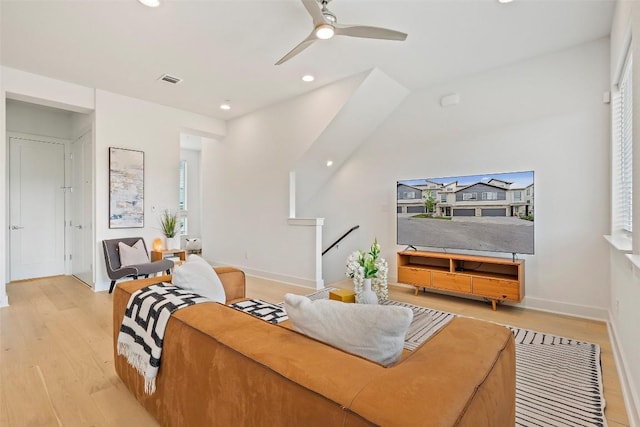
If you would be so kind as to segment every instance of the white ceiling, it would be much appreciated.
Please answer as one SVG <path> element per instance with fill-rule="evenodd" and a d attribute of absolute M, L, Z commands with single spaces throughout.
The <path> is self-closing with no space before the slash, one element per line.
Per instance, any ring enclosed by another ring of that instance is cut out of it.
<path fill-rule="evenodd" d="M 414 90 L 463 75 L 470 74 L 607 36 L 610 32 L 614 0 L 517 0 L 509 4 L 500 4 L 495 0 L 334 0 L 328 5 L 342 23 L 381 26 L 409 33 L 405 42 L 340 37 L 316 43 L 280 67 L 273 64 L 308 35 L 311 29 L 311 19 L 299 0 L 171 0 L 154 9 L 143 6 L 135 0 L 60 0 L 56 1 L 2 0 L 1 59 L 3 65 L 59 79 L 135 97 L 219 118 L 228 119 L 305 92 L 341 78 L 372 68 L 377 67 L 408 88 Z M 156 80 L 164 73 L 184 78 L 184 82 L 173 85 Z M 299 80 L 304 73 L 314 74 L 317 80 L 309 84 Z M 234 108 L 226 113 L 218 105 L 228 98 Z"/>

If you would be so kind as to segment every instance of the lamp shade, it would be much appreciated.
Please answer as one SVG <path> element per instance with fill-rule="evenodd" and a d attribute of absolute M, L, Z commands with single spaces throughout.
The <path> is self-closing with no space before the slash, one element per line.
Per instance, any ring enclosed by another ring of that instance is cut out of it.
<path fill-rule="evenodd" d="M 156 251 L 160 251 L 164 249 L 164 247 L 163 240 L 160 238 L 156 238 L 153 242 L 153 250 Z"/>

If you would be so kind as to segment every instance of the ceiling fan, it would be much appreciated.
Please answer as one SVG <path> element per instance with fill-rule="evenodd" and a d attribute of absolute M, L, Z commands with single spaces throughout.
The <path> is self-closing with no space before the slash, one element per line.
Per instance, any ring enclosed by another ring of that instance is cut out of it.
<path fill-rule="evenodd" d="M 358 25 L 354 25 L 338 24 L 336 16 L 326 7 L 330 0 L 303 0 L 301 1 L 312 18 L 314 27 L 311 33 L 300 43 L 278 61 L 275 65 L 279 65 L 287 61 L 301 52 L 315 42 L 319 40 L 329 39 L 336 35 L 355 37 L 403 41 L 407 38 L 407 34 L 398 31 L 377 27 Z"/>

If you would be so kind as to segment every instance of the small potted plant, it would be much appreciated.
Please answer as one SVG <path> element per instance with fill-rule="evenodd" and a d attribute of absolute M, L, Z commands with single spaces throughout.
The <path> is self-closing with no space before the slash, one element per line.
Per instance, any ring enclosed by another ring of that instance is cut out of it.
<path fill-rule="evenodd" d="M 173 213 L 169 210 L 165 210 L 162 214 L 160 220 L 162 231 L 165 237 L 166 243 L 165 242 L 166 249 L 180 249 L 180 239 L 176 236 L 178 232 L 178 217 L 177 213 Z"/>

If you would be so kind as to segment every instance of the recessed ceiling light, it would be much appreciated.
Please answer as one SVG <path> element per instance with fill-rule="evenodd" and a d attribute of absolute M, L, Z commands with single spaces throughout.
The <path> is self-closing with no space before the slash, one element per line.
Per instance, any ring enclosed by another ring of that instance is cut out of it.
<path fill-rule="evenodd" d="M 498 0 L 498 2 L 503 4 L 510 3 L 514 0 Z"/>
<path fill-rule="evenodd" d="M 140 3 L 146 6 L 151 7 L 158 7 L 160 4 L 160 0 L 138 0 Z"/>
<path fill-rule="evenodd" d="M 302 80 L 305 82 L 313 82 L 315 78 L 313 75 L 311 75 L 307 74 L 302 77 Z"/>
<path fill-rule="evenodd" d="M 327 167 L 331 167 L 333 165 L 333 161 L 331 160 L 327 160 L 326 165 Z"/>
<path fill-rule="evenodd" d="M 225 110 L 230 110 L 231 108 L 230 102 L 229 101 L 225 101 L 220 105 L 220 109 Z"/>

